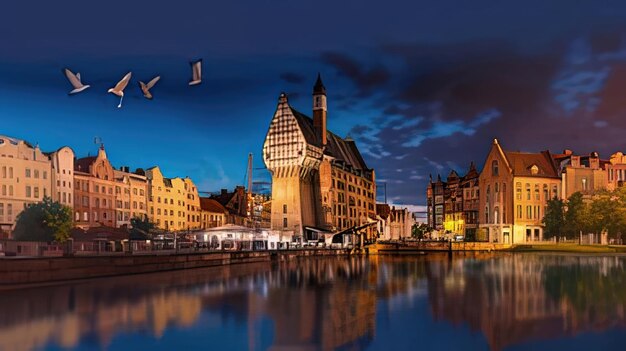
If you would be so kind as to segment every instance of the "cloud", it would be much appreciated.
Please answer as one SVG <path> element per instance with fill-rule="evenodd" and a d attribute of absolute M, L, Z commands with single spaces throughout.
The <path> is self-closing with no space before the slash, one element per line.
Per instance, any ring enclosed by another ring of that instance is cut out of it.
<path fill-rule="evenodd" d="M 374 88 L 380 87 L 389 81 L 390 77 L 390 73 L 387 68 L 379 64 L 369 68 L 345 54 L 337 52 L 326 52 L 321 55 L 321 61 L 326 64 L 331 66 L 336 70 L 339 75 L 349 79 L 354 84 L 357 89 L 357 97 L 366 97 L 371 95 Z"/>
<path fill-rule="evenodd" d="M 409 203 L 424 203 L 427 174 L 446 176 L 453 168 L 462 176 L 472 161 L 480 168 L 493 139 L 497 137 L 505 149 L 535 152 L 547 149 L 558 151 L 568 148 L 582 154 L 597 150 L 605 157 L 616 151 L 625 149 L 626 109 L 623 98 L 626 87 L 626 54 L 626 43 L 602 43 L 602 36 L 566 38 L 542 50 L 527 51 L 513 48 L 503 43 L 473 43 L 458 46 L 426 47 L 419 45 L 388 46 L 381 48 L 382 62 L 401 62 L 401 66 L 388 68 L 390 72 L 401 71 L 404 75 L 394 75 L 386 84 L 385 95 L 371 100 L 370 110 L 379 111 L 366 120 L 361 120 L 352 132 L 360 147 L 376 154 L 375 158 L 366 158 L 370 166 L 376 169 L 377 177 L 387 181 L 388 198 L 398 198 Z M 353 61 L 342 61 L 343 70 L 352 76 L 358 77 L 363 67 Z M 395 170 L 409 167 L 417 172 L 410 175 Z M 391 156 L 381 156 L 384 150 Z"/>
<path fill-rule="evenodd" d="M 302 75 L 298 73 L 290 72 L 285 72 L 280 75 L 280 78 L 284 81 L 288 83 L 294 84 L 298 84 L 302 83 L 306 81 L 306 78 Z"/>

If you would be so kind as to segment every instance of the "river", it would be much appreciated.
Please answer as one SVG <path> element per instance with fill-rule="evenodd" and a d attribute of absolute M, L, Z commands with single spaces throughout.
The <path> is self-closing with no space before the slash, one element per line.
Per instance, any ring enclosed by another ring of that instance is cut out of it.
<path fill-rule="evenodd" d="M 564 254 L 511 253 L 454 255 L 394 256 L 303 258 L 285 262 L 270 262 L 100 279 L 46 287 L 0 291 L 0 350 L 192 350 L 196 349 L 231 350 L 558 350 L 622 350 L 626 344 L 626 256 L 596 256 Z"/>

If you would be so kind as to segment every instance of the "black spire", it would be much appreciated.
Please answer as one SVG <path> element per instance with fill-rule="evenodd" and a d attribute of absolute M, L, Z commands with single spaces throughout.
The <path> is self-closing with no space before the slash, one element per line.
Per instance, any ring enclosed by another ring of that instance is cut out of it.
<path fill-rule="evenodd" d="M 315 85 L 314 84 L 313 95 L 320 94 L 326 95 L 326 89 L 322 82 L 320 73 L 318 73 L 317 79 Z"/>

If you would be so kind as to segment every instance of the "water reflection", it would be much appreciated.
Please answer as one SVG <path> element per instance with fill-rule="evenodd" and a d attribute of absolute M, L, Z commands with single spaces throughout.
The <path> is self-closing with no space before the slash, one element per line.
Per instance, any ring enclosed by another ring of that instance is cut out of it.
<path fill-rule="evenodd" d="M 435 326 L 452 339 L 470 338 L 464 329 L 482 335 L 479 343 L 471 343 L 469 347 L 497 350 L 533 343 L 534 349 L 549 349 L 548 340 L 584 335 L 591 330 L 597 334 L 624 327 L 624 304 L 626 300 L 626 279 L 623 256 L 582 256 L 515 254 L 501 255 L 480 254 L 450 258 L 445 255 L 389 257 L 305 259 L 278 263 L 264 263 L 106 279 L 66 285 L 0 292 L 0 350 L 27 350 L 53 348 L 102 349 L 137 349 L 137 345 L 119 341 L 133 340 L 154 349 L 172 349 L 172 345 L 206 349 L 208 337 L 215 348 L 266 350 L 352 350 L 375 349 L 393 345 L 432 347 L 446 345 L 444 340 L 416 345 L 410 339 L 414 331 Z M 429 306 L 422 311 L 406 314 L 421 304 Z M 391 338 L 388 329 L 399 329 L 400 333 Z"/>

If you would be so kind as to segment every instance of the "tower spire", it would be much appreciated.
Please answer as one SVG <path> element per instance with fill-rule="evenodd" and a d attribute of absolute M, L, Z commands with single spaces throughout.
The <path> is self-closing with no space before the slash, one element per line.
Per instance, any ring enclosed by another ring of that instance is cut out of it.
<path fill-rule="evenodd" d="M 320 73 L 318 73 L 317 79 L 313 89 L 313 120 L 317 135 L 321 144 L 321 146 L 325 146 L 327 143 L 327 127 L 326 123 L 327 113 L 326 89 L 322 82 Z"/>
<path fill-rule="evenodd" d="M 321 94 L 326 95 L 326 89 L 323 83 L 321 77 L 321 75 L 318 71 L 318 74 L 316 82 L 314 86 L 313 93 L 314 95 Z"/>

